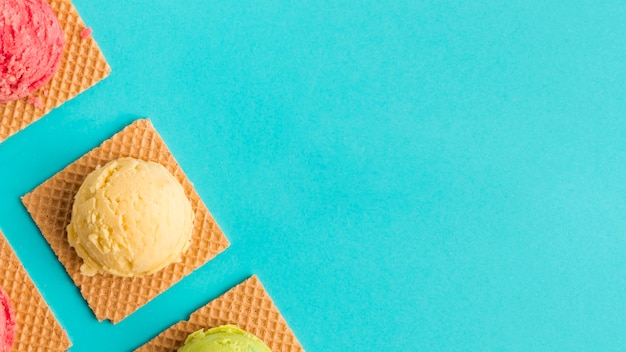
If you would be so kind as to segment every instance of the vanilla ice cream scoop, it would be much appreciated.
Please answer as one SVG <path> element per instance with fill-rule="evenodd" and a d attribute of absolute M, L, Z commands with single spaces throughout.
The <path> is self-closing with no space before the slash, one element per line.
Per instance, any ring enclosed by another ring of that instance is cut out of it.
<path fill-rule="evenodd" d="M 91 276 L 97 273 L 105 273 L 126 277 L 141 276 L 156 272 L 173 262 L 178 261 L 189 245 L 193 227 L 194 213 L 182 186 L 161 164 L 128 158 L 122 158 L 110 162 L 89 174 L 77 192 L 73 206 L 71 221 L 67 228 L 69 243 L 83 260 L 81 271 L 84 275 Z"/>

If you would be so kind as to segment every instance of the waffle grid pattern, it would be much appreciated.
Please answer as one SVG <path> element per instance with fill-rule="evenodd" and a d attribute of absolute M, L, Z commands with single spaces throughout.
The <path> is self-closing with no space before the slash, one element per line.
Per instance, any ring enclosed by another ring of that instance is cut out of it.
<path fill-rule="evenodd" d="M 234 324 L 262 339 L 274 352 L 300 352 L 304 351 L 302 347 L 259 280 L 256 276 L 252 276 L 213 301 L 194 312 L 188 321 L 179 322 L 164 331 L 147 343 L 136 350 L 136 352 L 174 352 L 183 345 L 186 338 L 191 333 L 200 329 L 207 329 L 226 324 Z"/>
<path fill-rule="evenodd" d="M 0 231 L 0 267 L 4 269 L 0 271 L 0 284 L 8 294 L 15 308 L 17 328 L 12 351 L 64 351 L 72 345 L 65 331 L 60 325 L 30 278 L 2 233 Z"/>
<path fill-rule="evenodd" d="M 0 142 L 11 136 L 37 120 L 55 108 L 78 95 L 109 75 L 111 70 L 93 37 L 82 38 L 79 33 L 86 27 L 70 0 L 47 0 L 58 18 L 64 33 L 66 44 L 59 69 L 49 82 L 29 97 L 3 104 L 0 104 Z M 42 110 L 27 102 L 28 98 L 38 98 L 41 102 Z"/>
<path fill-rule="evenodd" d="M 227 248 L 229 243 L 188 179 L 149 120 L 144 119 L 136 121 L 93 150 L 71 164 L 21 199 L 35 222 L 85 299 L 99 321 L 106 319 L 117 323 Z M 190 247 L 179 262 L 170 265 L 157 273 L 139 278 L 126 278 L 100 274 L 90 277 L 80 274 L 81 260 L 67 241 L 66 228 L 69 223 L 74 196 L 86 176 L 97 167 L 120 157 L 130 157 L 159 163 L 166 167 L 182 185 L 195 213 L 194 227 Z"/>

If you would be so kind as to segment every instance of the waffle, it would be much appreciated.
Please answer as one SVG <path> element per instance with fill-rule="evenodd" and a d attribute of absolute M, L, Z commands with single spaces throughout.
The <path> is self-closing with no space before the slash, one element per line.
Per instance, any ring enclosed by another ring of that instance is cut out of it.
<path fill-rule="evenodd" d="M 10 297 L 15 310 L 15 315 L 17 327 L 12 351 L 64 351 L 72 345 L 66 333 L 57 320 L 30 278 L 3 234 L 0 231 L 0 280 L 0 284 Z"/>
<path fill-rule="evenodd" d="M 143 119 L 134 122 L 96 148 L 74 162 L 22 198 L 23 203 L 46 239 L 85 299 L 99 321 L 107 319 L 114 323 L 119 322 L 158 295 L 227 248 L 229 243 L 207 208 L 149 120 Z M 173 263 L 157 273 L 137 278 L 127 278 L 104 274 L 85 276 L 79 271 L 82 261 L 68 243 L 66 230 L 71 218 L 71 209 L 75 195 L 86 176 L 97 167 L 120 157 L 130 157 L 162 164 L 182 185 L 195 213 L 194 226 L 190 246 L 178 263 Z"/>
<path fill-rule="evenodd" d="M 193 313 L 187 321 L 181 321 L 167 329 L 136 350 L 136 352 L 174 352 L 184 345 L 185 340 L 189 334 L 201 329 L 207 329 L 227 324 L 236 325 L 248 332 L 254 334 L 266 343 L 273 352 L 300 352 L 304 351 L 293 332 L 289 327 L 259 280 L 256 276 L 252 276 L 224 294 Z"/>
<path fill-rule="evenodd" d="M 70 0 L 47 0 L 58 18 L 64 33 L 64 37 L 66 42 L 59 69 L 49 82 L 28 97 L 0 105 L 0 142 L 6 139 L 42 117 L 53 109 L 61 105 L 94 85 L 101 80 L 108 76 L 111 70 L 93 37 L 82 38 L 81 33 L 86 27 L 80 16 Z"/>

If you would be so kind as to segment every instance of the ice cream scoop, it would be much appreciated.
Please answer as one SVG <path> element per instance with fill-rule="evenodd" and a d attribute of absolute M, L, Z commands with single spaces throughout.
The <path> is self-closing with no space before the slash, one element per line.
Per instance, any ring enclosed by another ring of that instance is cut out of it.
<path fill-rule="evenodd" d="M 10 298 L 3 288 L 1 286 L 0 289 L 0 352 L 7 352 L 11 351 L 15 335 L 16 325 L 14 309 Z"/>
<path fill-rule="evenodd" d="M 44 0 L 1 0 L 0 5 L 0 104 L 26 97 L 49 81 L 59 68 L 65 43 L 63 31 L 55 14 L 48 3 Z"/>
<path fill-rule="evenodd" d="M 233 325 L 224 325 L 205 331 L 199 330 L 189 335 L 186 340 L 184 346 L 179 349 L 178 352 L 271 352 L 268 346 L 261 340 L 257 337 Z"/>
<path fill-rule="evenodd" d="M 71 221 L 67 228 L 69 243 L 83 260 L 80 273 L 89 276 L 102 273 L 126 277 L 138 277 L 156 272 L 179 259 L 189 246 L 194 220 L 194 212 L 181 184 L 161 164 L 129 158 L 121 158 L 110 162 L 92 172 L 87 176 L 77 192 L 72 209 Z"/>

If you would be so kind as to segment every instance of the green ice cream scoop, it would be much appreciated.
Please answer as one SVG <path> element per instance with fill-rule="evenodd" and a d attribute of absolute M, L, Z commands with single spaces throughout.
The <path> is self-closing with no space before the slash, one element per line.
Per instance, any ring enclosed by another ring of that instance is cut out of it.
<path fill-rule="evenodd" d="M 265 343 L 257 337 L 233 325 L 224 325 L 204 331 L 199 330 L 189 335 L 186 340 L 184 346 L 179 349 L 178 352 L 272 352 Z"/>

